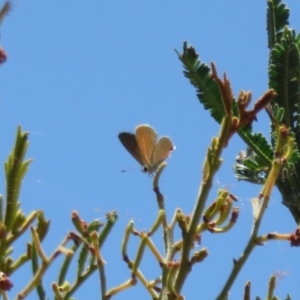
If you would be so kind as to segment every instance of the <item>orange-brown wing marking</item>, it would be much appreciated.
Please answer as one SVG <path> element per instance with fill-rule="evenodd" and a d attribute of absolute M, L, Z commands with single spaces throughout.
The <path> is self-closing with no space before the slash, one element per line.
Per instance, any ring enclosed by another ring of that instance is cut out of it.
<path fill-rule="evenodd" d="M 132 156 L 142 165 L 143 165 L 143 161 L 141 157 L 135 134 L 123 132 L 118 135 L 119 139 L 123 145 Z"/>
<path fill-rule="evenodd" d="M 169 157 L 171 151 L 175 148 L 171 140 L 167 137 L 163 137 L 161 138 L 160 138 L 155 146 L 152 158 L 152 161 L 153 165 L 157 167 L 162 161 Z"/>
<path fill-rule="evenodd" d="M 150 169 L 152 165 L 152 157 L 156 142 L 157 138 L 157 135 L 154 129 L 148 125 L 141 125 L 136 127 L 136 138 L 138 147 L 144 164 L 143 165 L 148 169 Z"/>

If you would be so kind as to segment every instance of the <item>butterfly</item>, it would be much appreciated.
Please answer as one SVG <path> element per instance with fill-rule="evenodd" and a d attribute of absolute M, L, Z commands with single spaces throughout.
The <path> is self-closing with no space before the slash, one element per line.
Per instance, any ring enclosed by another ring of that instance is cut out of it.
<path fill-rule="evenodd" d="M 136 133 L 121 132 L 118 136 L 120 140 L 123 145 L 127 150 L 142 166 L 143 172 L 150 173 L 154 173 L 162 162 L 169 157 L 171 151 L 175 149 L 175 147 L 172 142 L 168 137 L 162 137 L 157 140 L 157 133 L 151 126 L 143 124 L 136 127 Z"/>

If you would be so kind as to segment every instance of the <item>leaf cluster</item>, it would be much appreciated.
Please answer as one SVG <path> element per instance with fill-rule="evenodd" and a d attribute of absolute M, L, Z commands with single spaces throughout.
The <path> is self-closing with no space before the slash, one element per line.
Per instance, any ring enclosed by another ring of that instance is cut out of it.
<path fill-rule="evenodd" d="M 272 89 L 276 92 L 276 96 L 266 108 L 270 121 L 270 135 L 269 139 L 261 133 L 254 132 L 251 125 L 240 128 L 238 134 L 246 144 L 247 148 L 238 154 L 233 169 L 238 180 L 243 180 L 258 184 L 264 183 L 271 166 L 271 162 L 276 155 L 275 147 L 277 138 L 276 124 L 285 124 L 290 132 L 294 137 L 296 144 L 290 159 L 283 165 L 277 180 L 276 184 L 282 194 L 283 204 L 287 206 L 292 214 L 297 224 L 300 222 L 300 183 L 299 179 L 300 165 L 299 155 L 300 139 L 300 62 L 300 35 L 296 34 L 295 30 L 289 27 L 289 18 L 290 12 L 286 5 L 279 0 L 267 0 L 267 24 L 268 46 L 270 52 L 268 74 L 269 84 L 268 88 Z M 221 95 L 216 82 L 211 76 L 212 69 L 200 60 L 199 56 L 194 47 L 184 42 L 182 55 L 178 54 L 184 66 L 184 75 L 196 89 L 197 96 L 204 109 L 208 110 L 213 118 L 220 124 L 225 112 L 222 102 Z M 234 115 L 238 115 L 237 105 L 233 109 Z"/>

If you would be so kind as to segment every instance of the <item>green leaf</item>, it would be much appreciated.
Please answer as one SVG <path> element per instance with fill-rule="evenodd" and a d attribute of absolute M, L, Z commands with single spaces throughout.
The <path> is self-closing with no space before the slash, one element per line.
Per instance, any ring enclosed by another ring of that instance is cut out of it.
<path fill-rule="evenodd" d="M 267 12 L 267 27 L 268 41 L 268 45 L 269 49 L 272 49 L 275 45 L 277 43 L 281 40 L 282 34 L 284 27 L 289 25 L 288 18 L 289 20 L 289 10 L 285 4 L 286 3 L 281 3 L 281 0 L 268 0 L 267 3 L 268 7 Z"/>
<path fill-rule="evenodd" d="M 235 173 L 235 177 L 239 180 L 243 180 L 248 181 L 252 183 L 260 184 L 264 183 L 268 172 L 268 167 L 264 163 L 252 150 L 248 148 L 246 152 L 243 152 L 237 157 L 235 165 L 234 164 L 233 169 Z"/>
<path fill-rule="evenodd" d="M 225 114 L 222 98 L 217 83 L 211 76 L 211 70 L 207 65 L 200 61 L 199 56 L 193 46 L 188 46 L 186 41 L 184 43 L 182 56 L 177 52 L 179 58 L 182 62 L 184 67 L 184 75 L 196 89 L 197 97 L 206 110 L 209 110 L 213 118 L 220 124 Z M 263 161 L 265 166 L 269 166 L 273 157 L 273 149 L 265 137 L 260 134 L 252 134 L 252 126 L 248 126 L 241 129 L 238 133 L 245 142 L 249 148 L 251 148 L 256 154 Z M 234 100 L 233 109 L 233 115 L 238 116 L 237 104 Z"/>
<path fill-rule="evenodd" d="M 300 76 L 299 72 L 300 66 L 300 56 L 299 49 L 296 43 L 295 31 L 285 28 L 280 44 L 276 44 L 270 55 L 269 78 L 269 87 L 274 89 L 277 94 L 273 101 L 280 107 L 275 109 L 274 108 L 275 113 L 287 127 L 291 129 L 295 134 L 297 144 L 300 145 L 300 137 L 299 133 L 300 123 L 299 124 L 300 116 Z M 282 117 L 282 113 L 278 113 L 279 108 L 284 110 L 284 114 Z"/>
<path fill-rule="evenodd" d="M 224 116 L 224 107 L 219 88 L 215 80 L 210 77 L 211 69 L 205 64 L 199 60 L 199 56 L 196 52 L 193 46 L 188 46 L 186 41 L 185 43 L 184 41 L 183 54 L 178 56 L 182 62 L 185 69 L 184 73 L 185 77 L 189 79 L 190 82 L 196 89 L 197 96 L 199 100 L 203 105 L 205 109 L 210 111 L 210 113 L 215 120 L 220 124 Z"/>

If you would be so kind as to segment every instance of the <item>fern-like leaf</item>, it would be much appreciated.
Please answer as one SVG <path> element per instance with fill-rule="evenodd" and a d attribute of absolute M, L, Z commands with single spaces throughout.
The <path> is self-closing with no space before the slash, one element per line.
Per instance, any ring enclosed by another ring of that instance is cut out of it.
<path fill-rule="evenodd" d="M 300 55 L 298 45 L 296 44 L 295 31 L 286 28 L 282 37 L 280 44 L 276 44 L 270 55 L 269 78 L 269 87 L 274 89 L 277 94 L 273 101 L 278 104 L 278 106 L 284 109 L 284 115 L 282 119 L 282 122 L 295 133 L 296 141 L 299 146 L 300 142 L 300 130 L 299 132 L 300 109 L 299 105 L 300 101 L 300 79 L 299 75 L 300 61 Z"/>
<path fill-rule="evenodd" d="M 177 51 L 179 58 L 182 62 L 184 67 L 184 75 L 188 78 L 190 82 L 196 89 L 197 97 L 206 110 L 209 110 L 213 118 L 220 124 L 225 114 L 224 107 L 219 88 L 215 80 L 210 76 L 211 70 L 207 65 L 199 60 L 199 56 L 193 46 L 188 46 L 186 41 L 184 42 L 183 53 L 181 56 Z M 263 163 L 262 163 L 261 167 L 269 166 L 273 157 L 273 152 L 272 148 L 264 136 L 260 134 L 252 134 L 252 126 L 248 126 L 243 128 L 238 132 L 249 148 L 253 150 Z M 233 115 L 238 116 L 238 113 L 236 101 L 233 102 Z"/>
<path fill-rule="evenodd" d="M 182 62 L 185 69 L 184 73 L 185 77 L 189 79 L 190 82 L 196 89 L 197 96 L 199 100 L 203 105 L 205 109 L 210 111 L 210 113 L 215 120 L 220 124 L 224 116 L 224 108 L 219 88 L 215 80 L 210 77 L 211 69 L 205 64 L 199 60 L 199 56 L 196 52 L 194 46 L 188 46 L 186 41 L 184 42 L 183 53 L 181 56 L 179 53 L 179 58 Z"/>
<path fill-rule="evenodd" d="M 236 162 L 234 166 L 233 165 L 233 169 L 235 173 L 235 177 L 239 180 L 243 180 L 248 181 L 252 183 L 260 184 L 264 183 L 265 180 L 267 176 L 269 166 L 264 164 L 264 161 L 263 161 L 249 148 L 246 149 L 248 150 L 240 152 L 240 155 L 236 158 Z M 259 137 L 259 135 L 256 136 Z"/>
<path fill-rule="evenodd" d="M 268 6 L 267 13 L 267 25 L 268 41 L 268 45 L 269 49 L 273 49 L 273 48 L 277 42 L 278 43 L 281 39 L 284 27 L 289 25 L 288 18 L 289 20 L 289 10 L 284 3 L 281 3 L 281 0 L 268 0 L 267 2 Z"/>

